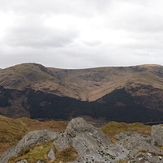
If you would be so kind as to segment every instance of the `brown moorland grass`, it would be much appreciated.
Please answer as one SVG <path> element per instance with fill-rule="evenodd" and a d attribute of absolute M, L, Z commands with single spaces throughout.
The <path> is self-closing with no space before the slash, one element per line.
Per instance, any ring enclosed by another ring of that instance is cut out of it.
<path fill-rule="evenodd" d="M 2 153 L 12 146 L 17 144 L 20 139 L 29 132 L 31 131 L 38 130 L 46 129 L 48 128 L 53 130 L 54 131 L 61 131 L 65 130 L 66 126 L 67 126 L 68 122 L 64 121 L 49 121 L 41 122 L 39 121 L 26 118 L 14 119 L 5 117 L 0 115 L 0 155 L 1 157 Z"/>

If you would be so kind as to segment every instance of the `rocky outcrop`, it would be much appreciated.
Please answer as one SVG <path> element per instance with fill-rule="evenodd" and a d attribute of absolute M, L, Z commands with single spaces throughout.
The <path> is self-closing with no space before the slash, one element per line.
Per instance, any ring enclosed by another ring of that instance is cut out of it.
<path fill-rule="evenodd" d="M 163 126 L 157 125 L 156 125 L 152 126 L 152 128 L 151 135 L 153 140 L 155 144 L 155 145 L 162 146 L 163 146 Z"/>
<path fill-rule="evenodd" d="M 1 158 L 0 161 L 0 163 L 7 163 L 9 158 L 13 156 L 16 157 L 17 157 L 18 154 L 23 150 L 31 146 L 32 145 L 45 142 L 53 139 L 56 139 L 58 135 L 58 133 L 53 131 L 49 129 L 44 129 L 46 130 L 42 130 L 32 131 L 30 132 L 21 139 L 17 145 L 9 149 L 5 152 L 4 153 Z"/>
<path fill-rule="evenodd" d="M 138 160 L 150 160 L 147 158 L 154 157 L 156 153 L 157 155 L 157 157 L 162 157 L 163 153 L 163 151 L 158 148 L 155 146 L 154 146 L 152 137 L 151 136 L 147 136 L 134 132 L 123 132 L 115 136 L 116 139 L 117 137 L 119 141 L 115 144 L 115 147 L 122 148 L 126 149 L 128 153 L 126 156 L 129 160 L 135 160 L 137 158 L 136 162 L 138 162 Z M 149 155 L 150 155 L 150 157 L 146 157 Z M 152 158 L 155 160 L 156 160 L 156 158 Z"/>
<path fill-rule="evenodd" d="M 94 161 L 105 162 L 110 162 L 117 157 L 118 153 L 119 152 L 113 151 L 111 151 L 108 146 L 112 144 L 110 140 L 102 131 L 87 123 L 84 119 L 80 118 L 76 118 L 72 120 L 68 125 L 65 132 L 55 141 L 54 140 L 54 145 L 55 145 L 57 149 L 62 150 L 60 149 L 64 149 L 72 145 L 80 155 L 74 163 L 79 162 L 83 162 L 83 163 L 87 161 L 90 162 Z"/>
<path fill-rule="evenodd" d="M 143 135 L 136 132 L 123 132 L 115 136 L 116 139 L 119 140 L 116 144 L 112 144 L 110 140 L 107 136 L 98 129 L 89 124 L 87 124 L 87 122 L 81 118 L 76 118 L 71 121 L 68 125 L 65 132 L 55 141 L 54 142 L 55 146 L 59 149 L 64 149 L 72 145 L 80 155 L 73 163 L 77 163 L 79 162 L 83 163 L 88 162 L 92 163 L 96 161 L 96 162 L 103 163 L 107 162 L 107 163 L 111 162 L 111 163 L 128 158 L 129 160 L 133 160 L 135 158 L 135 154 L 139 154 L 139 151 L 151 151 L 157 154 L 160 158 L 163 153 L 160 149 L 155 146 L 154 146 L 152 137 Z"/>
<path fill-rule="evenodd" d="M 156 144 L 162 145 L 162 133 L 163 127 L 157 125 L 152 127 L 151 136 L 146 136 L 136 132 L 123 132 L 115 135 L 115 139 L 119 140 L 114 145 L 109 138 L 99 129 L 87 123 L 84 119 L 80 118 L 76 118 L 71 120 L 68 125 L 65 131 L 59 133 L 48 130 L 35 131 L 31 132 L 24 137 L 18 144 L 18 145 L 12 148 L 5 152 L 1 159 L 1 163 L 7 163 L 7 160 L 12 156 L 17 156 L 20 151 L 32 145 L 54 139 L 53 143 L 57 150 L 64 150 L 69 147 L 73 147 L 80 156 L 73 161 L 68 163 L 116 163 L 120 160 L 126 159 L 130 163 L 163 163 L 163 151 L 156 146 Z M 47 152 L 47 157 L 51 160 L 56 160 L 56 152 L 52 147 L 48 153 Z M 27 160 L 22 160 L 16 163 L 27 163 Z"/>

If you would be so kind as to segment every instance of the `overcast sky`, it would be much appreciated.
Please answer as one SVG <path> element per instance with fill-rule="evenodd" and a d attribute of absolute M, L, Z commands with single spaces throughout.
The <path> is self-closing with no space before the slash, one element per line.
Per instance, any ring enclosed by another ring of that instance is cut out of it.
<path fill-rule="evenodd" d="M 153 1 L 155 0 L 0 0 L 0 67 L 3 68 L 22 63 L 33 62 L 42 64 L 49 67 L 68 68 L 84 68 L 110 66 L 127 66 L 145 64 L 163 64 L 163 1 L 161 0 Z"/>

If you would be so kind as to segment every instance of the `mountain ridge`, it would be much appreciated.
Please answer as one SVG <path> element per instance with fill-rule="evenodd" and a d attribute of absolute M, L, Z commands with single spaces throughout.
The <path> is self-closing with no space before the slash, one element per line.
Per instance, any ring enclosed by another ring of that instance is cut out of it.
<path fill-rule="evenodd" d="M 128 119 L 133 119 L 133 122 L 138 121 L 143 122 L 163 121 L 161 117 L 163 113 L 163 66 L 157 65 L 145 65 L 125 67 L 107 67 L 83 69 L 68 69 L 48 68 L 36 63 L 26 63 L 4 69 L 0 71 L 0 114 L 11 117 L 16 118 L 24 116 L 31 118 L 49 118 L 69 120 L 73 117 L 87 115 L 94 118 L 98 118 L 103 117 L 107 119 L 107 121 L 111 120 L 132 122 Z M 122 118 L 118 115 L 118 112 L 122 114 Z M 136 119 L 133 113 L 137 114 Z M 144 118 L 146 113 L 148 118 Z M 128 116 L 125 118 L 126 113 Z"/>
<path fill-rule="evenodd" d="M 134 81 L 136 77 L 136 82 L 140 82 L 146 84 L 148 83 L 153 86 L 157 88 L 163 88 L 162 84 L 163 80 L 163 67 L 159 65 L 147 65 L 124 67 L 104 67 L 100 68 L 78 69 L 65 69 L 47 68 L 39 64 L 30 63 L 28 64 L 22 64 L 18 65 L 2 70 L 0 74 L 1 78 L 0 79 L 0 85 L 1 85 L 7 88 L 22 89 L 26 87 L 31 87 L 36 90 L 46 91 L 46 92 L 54 94 L 61 96 L 66 96 L 78 99 L 85 101 L 94 101 L 117 88 L 124 87 Z M 148 78 L 155 81 L 149 81 Z M 155 75 L 155 71 L 157 74 Z"/>

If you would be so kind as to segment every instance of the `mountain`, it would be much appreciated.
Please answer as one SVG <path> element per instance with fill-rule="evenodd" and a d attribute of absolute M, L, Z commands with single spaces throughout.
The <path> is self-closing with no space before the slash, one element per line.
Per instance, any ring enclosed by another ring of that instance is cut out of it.
<path fill-rule="evenodd" d="M 16 145 L 5 151 L 0 159 L 0 162 L 5 163 L 44 163 L 48 162 L 55 163 L 93 163 L 97 162 L 102 163 L 127 163 L 135 162 L 133 163 L 153 162 L 162 163 L 163 159 L 163 138 L 162 140 L 163 127 L 159 125 L 155 125 L 151 127 L 150 135 L 144 135 L 140 133 L 133 131 L 122 131 L 113 136 L 116 141 L 113 143 L 109 137 L 99 129 L 87 123 L 84 119 L 80 118 L 75 118 L 70 121 L 67 126 L 65 131 L 61 132 L 55 132 L 49 129 L 32 131 L 25 135 Z M 140 124 L 129 124 L 138 128 Z M 147 126 L 140 125 L 145 129 Z M 118 131 L 119 128 L 113 128 Z M 108 129 L 109 123 L 108 126 L 104 126 Z M 119 125 L 123 126 L 123 124 L 119 124 Z M 125 126 L 129 126 L 126 123 Z"/>
<path fill-rule="evenodd" d="M 126 67 L 108 67 L 84 69 L 61 69 L 45 67 L 39 64 L 31 63 L 26 63 L 0 70 L 0 114 L 6 116 L 15 118 L 26 117 L 37 119 L 56 119 L 69 120 L 73 117 L 82 116 L 86 116 L 90 119 L 102 119 L 108 121 L 141 122 L 145 123 L 150 122 L 158 122 L 163 121 L 163 67 L 159 65 L 145 65 Z"/>

